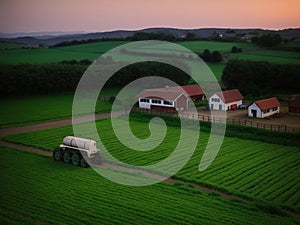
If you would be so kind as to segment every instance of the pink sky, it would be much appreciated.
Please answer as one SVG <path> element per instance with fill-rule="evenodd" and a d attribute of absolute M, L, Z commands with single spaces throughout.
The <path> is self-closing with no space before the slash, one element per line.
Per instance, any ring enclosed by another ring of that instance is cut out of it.
<path fill-rule="evenodd" d="M 239 28 L 255 28 L 278 29 L 300 27 L 300 0 L 183 0 L 153 0 L 151 1 L 137 0 L 41 0 L 0 0 L 0 32 L 21 32 L 44 31 L 105 31 L 121 29 L 127 29 L 131 30 L 152 27 L 200 28 L 210 27 Z"/>

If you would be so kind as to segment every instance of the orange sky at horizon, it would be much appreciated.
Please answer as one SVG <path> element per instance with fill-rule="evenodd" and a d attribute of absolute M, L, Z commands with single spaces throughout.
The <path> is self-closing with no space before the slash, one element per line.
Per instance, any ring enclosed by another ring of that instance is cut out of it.
<path fill-rule="evenodd" d="M 230 28 L 258 28 L 271 29 L 300 28 L 300 0 L 243 0 L 212 0 L 208 1 L 198 0 L 173 1 L 169 0 L 154 0 L 150 1 L 126 0 L 122 1 L 112 0 L 88 0 L 84 1 L 76 0 L 1 0 L 0 5 L 0 32 L 4 32 L 8 33 L 15 32 L 66 31 L 105 31 L 122 29 L 131 30 L 153 27 L 197 28 L 217 27 Z"/>

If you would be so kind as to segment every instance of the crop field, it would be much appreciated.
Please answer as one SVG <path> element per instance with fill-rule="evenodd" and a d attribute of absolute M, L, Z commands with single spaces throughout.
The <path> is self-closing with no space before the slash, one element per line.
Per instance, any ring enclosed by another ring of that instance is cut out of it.
<path fill-rule="evenodd" d="M 241 48 L 245 51 L 260 49 L 260 48 L 252 44 L 248 43 L 242 43 L 224 42 L 204 41 L 186 41 L 184 42 L 179 42 L 179 44 L 193 51 L 198 53 L 202 53 L 205 49 L 209 49 L 211 52 L 214 51 L 218 51 L 222 54 L 227 54 L 231 53 L 231 48 L 234 46 Z"/>
<path fill-rule="evenodd" d="M 0 113 L 0 128 L 5 127 L 37 123 L 43 121 L 54 120 L 66 118 L 70 118 L 72 116 L 72 112 L 73 94 L 61 94 L 59 95 L 37 96 L 0 99 L 0 104 L 2 107 Z M 96 106 L 96 111 L 97 113 L 110 111 L 111 107 L 111 103 L 103 101 L 99 101 Z M 106 97 L 116 96 L 118 89 L 108 89 L 101 92 L 101 96 Z"/>
<path fill-rule="evenodd" d="M 192 224 L 205 224 L 209 223 L 218 224 L 297 224 L 298 220 L 291 217 L 266 213 L 253 204 L 249 204 L 231 200 L 227 200 L 215 195 L 206 194 L 192 187 L 182 184 L 165 184 L 161 183 L 146 187 L 132 187 L 115 184 L 103 178 L 90 169 L 84 169 L 56 162 L 48 157 L 3 147 L 0 147 L 1 184 L 0 188 L 1 192 L 0 205 L 1 210 L 0 219 L 2 224 L 92 224 Z M 123 176 L 137 176 L 139 175 L 127 173 Z"/>
<path fill-rule="evenodd" d="M 183 169 L 182 169 L 174 176 L 179 179 L 201 184 L 252 199 L 266 201 L 277 206 L 285 207 L 293 210 L 299 212 L 300 208 L 300 180 L 299 176 L 300 168 L 300 156 L 298 147 L 278 145 L 229 137 L 226 137 L 217 157 L 207 170 L 203 172 L 198 172 L 198 166 L 209 137 L 209 134 L 205 132 L 200 132 L 200 140 L 193 156 Z M 134 151 L 123 145 L 115 136 L 109 119 L 105 119 L 97 121 L 97 128 L 100 133 L 101 140 L 105 146 L 113 156 L 122 161 L 134 165 L 146 165 L 155 163 L 165 158 L 174 150 L 181 130 L 175 126 L 168 126 L 168 131 L 163 143 L 153 150 L 144 152 Z M 42 131 L 14 135 L 6 137 L 5 140 L 41 148 L 52 151 L 59 144 L 64 136 L 73 134 L 71 125 L 60 128 Z M 135 135 L 140 138 L 145 138 L 149 137 L 148 122 L 136 121 L 131 121 L 131 127 Z M 119 119 L 118 124 L 122 127 L 123 120 Z M 86 133 L 86 137 L 90 137 L 90 133 Z M 83 128 L 86 124 L 82 124 Z"/>
<path fill-rule="evenodd" d="M 0 50 L 8 50 L 17 49 L 21 49 L 22 45 L 14 43 L 0 42 Z"/>
<path fill-rule="evenodd" d="M 58 62 L 64 60 L 78 60 L 87 59 L 94 60 L 102 54 L 107 51 L 113 48 L 126 43 L 127 42 L 100 42 L 98 43 L 84 44 L 76 46 L 72 46 L 53 48 L 28 49 L 17 48 L 15 50 L 14 48 L 6 50 L 0 48 L 1 53 L 0 56 L 0 64 L 8 64 L 31 63 L 45 63 Z M 2 47 L 4 44 L 2 42 Z"/>
<path fill-rule="evenodd" d="M 244 52 L 246 53 L 235 54 L 231 54 L 229 58 L 232 59 L 240 59 L 258 61 L 265 61 L 273 63 L 282 63 L 280 64 L 287 63 L 285 64 L 291 63 L 296 64 L 300 64 L 300 53 L 298 52 L 279 51 L 271 50 L 259 50 L 257 51 L 253 50 L 255 51 Z"/>
<path fill-rule="evenodd" d="M 78 60 L 87 59 L 94 60 L 107 51 L 121 45 L 128 43 L 124 41 L 111 41 L 105 42 L 92 43 L 70 46 L 51 48 L 29 49 L 22 49 L 21 45 L 6 43 L 0 43 L 0 64 L 38 63 L 44 63 L 57 62 L 65 60 Z M 218 42 L 210 41 L 186 41 L 177 43 L 197 53 L 202 53 L 205 49 L 209 49 L 211 51 L 219 51 L 229 59 L 239 59 L 261 61 L 266 61 L 276 63 L 293 63 L 300 64 L 300 56 L 299 52 L 295 52 L 272 50 L 266 50 L 249 43 Z M 226 64 L 224 61 L 220 63 L 207 63 L 210 68 L 219 82 L 221 79 L 222 72 Z M 243 53 L 235 54 L 231 53 L 231 49 L 234 45 L 243 49 Z M 291 43 L 283 44 L 282 47 L 291 45 Z M 294 45 L 299 47 L 299 44 L 292 43 Z"/>

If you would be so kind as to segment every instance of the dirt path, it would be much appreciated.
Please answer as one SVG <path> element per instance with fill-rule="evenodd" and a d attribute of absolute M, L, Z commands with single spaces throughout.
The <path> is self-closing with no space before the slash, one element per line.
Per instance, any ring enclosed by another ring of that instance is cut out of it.
<path fill-rule="evenodd" d="M 66 119 L 62 120 L 59 120 L 31 125 L 22 126 L 18 127 L 13 127 L 0 129 L 0 138 L 1 138 L 8 135 L 20 133 L 30 132 L 35 131 L 39 131 L 47 129 L 55 128 L 72 124 L 72 119 Z M 121 111 L 110 114 L 112 113 L 104 113 L 93 115 L 88 115 L 75 118 L 74 122 L 77 123 L 81 123 L 91 121 L 95 119 L 107 118 L 113 116 L 111 117 L 116 117 L 121 115 L 125 113 L 126 112 Z"/>
<path fill-rule="evenodd" d="M 159 174 L 151 172 L 136 168 L 130 168 L 119 165 L 104 162 L 100 165 L 106 168 L 112 168 L 116 169 L 123 170 L 140 173 L 147 177 L 158 179 L 163 179 L 165 183 L 171 184 L 176 183 L 182 183 L 189 184 L 202 191 L 205 193 L 211 193 L 213 192 L 218 194 L 222 197 L 226 199 L 233 199 L 238 200 L 242 202 L 248 203 L 252 203 L 253 201 L 249 199 L 243 198 L 236 195 L 229 194 L 225 192 L 206 187 L 202 185 L 194 183 L 190 183 L 174 178 L 167 178 Z M 72 124 L 72 119 L 64 119 L 66 120 L 61 120 L 31 125 L 19 127 L 6 128 L 0 129 L 0 139 L 5 136 L 13 134 L 35 131 L 38 131 L 48 129 L 55 128 Z M 20 144 L 13 143 L 2 140 L 0 140 L 0 146 L 3 146 L 22 150 L 26 151 L 33 152 L 47 156 L 52 156 L 52 152 L 41 149 Z M 96 119 L 106 118 L 110 117 L 112 113 L 104 113 L 102 114 L 98 114 L 94 117 L 95 116 L 85 116 L 77 118 L 75 122 L 78 123 L 87 122 Z M 283 210 L 288 214 L 296 218 L 300 218 L 300 214 L 298 214 L 288 210 Z M 114 117 L 121 116 L 125 112 L 117 112 L 112 115 Z"/>

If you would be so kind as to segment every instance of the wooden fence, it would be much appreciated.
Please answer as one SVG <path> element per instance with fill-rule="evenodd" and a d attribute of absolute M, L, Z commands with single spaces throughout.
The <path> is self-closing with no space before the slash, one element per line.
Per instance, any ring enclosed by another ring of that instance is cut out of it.
<path fill-rule="evenodd" d="M 142 109 L 137 109 L 137 111 L 146 113 L 163 114 L 174 116 L 179 116 L 184 118 L 195 119 L 202 121 L 218 123 L 223 123 L 241 126 L 247 126 L 261 129 L 279 132 L 300 132 L 300 128 L 293 127 L 289 127 L 286 125 L 267 124 L 254 121 L 235 118 L 231 118 L 213 117 L 206 115 L 184 112 L 183 113 L 179 113 L 172 111 L 154 111 Z"/>

